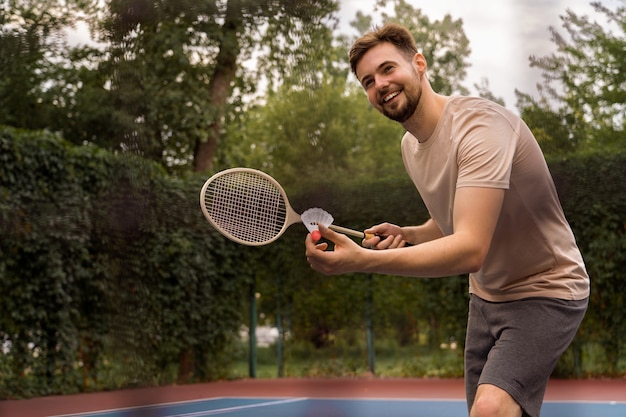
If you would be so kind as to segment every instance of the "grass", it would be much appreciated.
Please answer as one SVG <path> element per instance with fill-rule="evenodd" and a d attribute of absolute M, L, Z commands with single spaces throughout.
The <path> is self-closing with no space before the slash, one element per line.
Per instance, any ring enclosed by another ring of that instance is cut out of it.
<path fill-rule="evenodd" d="M 395 346 L 390 342 L 378 342 L 375 349 L 374 374 L 380 377 L 463 377 L 463 359 L 461 349 L 429 349 L 424 346 Z M 304 343 L 288 343 L 283 348 L 283 377 L 349 377 L 371 375 L 366 347 L 357 345 L 350 346 L 339 344 L 320 349 L 316 349 Z M 260 378 L 273 378 L 278 376 L 278 360 L 276 346 L 257 347 L 256 376 Z M 243 344 L 238 348 L 230 370 L 230 378 L 243 378 L 249 376 L 248 348 Z"/>
<path fill-rule="evenodd" d="M 396 342 L 385 340 L 376 340 L 374 374 L 378 377 L 433 377 L 450 378 L 463 376 L 463 349 L 448 349 L 430 348 L 424 344 L 405 346 L 398 346 Z M 283 348 L 283 377 L 350 377 L 371 375 L 368 364 L 367 350 L 364 343 L 350 345 L 335 339 L 334 345 L 319 350 L 303 342 L 294 343 L 288 342 Z M 626 376 L 626 356 L 621 355 L 614 372 L 608 372 L 604 349 L 600 344 L 590 343 L 582 346 L 581 363 L 576 367 L 571 348 L 566 351 L 559 361 L 552 376 L 559 378 L 579 378 L 622 377 Z M 257 347 L 256 376 L 260 378 L 278 378 L 278 363 L 276 346 Z M 248 347 L 246 343 L 239 343 L 229 368 L 229 378 L 245 378 L 249 376 Z"/>
<path fill-rule="evenodd" d="M 0 354 L 0 399 L 31 397 L 63 392 L 96 391 L 136 386 L 156 385 L 176 381 L 179 363 L 172 363 L 165 369 L 157 370 L 153 364 L 147 363 L 140 357 L 133 357 L 130 361 L 119 355 L 109 356 L 98 364 L 98 380 L 90 380 L 90 386 L 82 386 L 83 375 L 78 367 L 60 378 L 56 378 L 51 382 L 31 374 L 15 377 L 12 355 Z M 336 337 L 330 346 L 317 350 L 309 343 L 290 340 L 283 345 L 283 377 L 355 377 L 371 375 L 365 343 L 357 338 Z M 431 348 L 423 341 L 406 346 L 399 346 L 395 341 L 380 338 L 375 341 L 375 376 L 383 378 L 414 378 L 431 377 L 450 378 L 463 377 L 463 364 L 462 349 Z M 600 343 L 588 343 L 581 346 L 580 359 L 576 361 L 571 348 L 561 357 L 553 376 L 559 378 L 622 378 L 626 376 L 626 356 L 621 354 L 612 371 L 608 372 L 605 348 Z M 213 378 L 236 379 L 249 377 L 248 344 L 238 340 L 223 357 L 213 359 L 213 363 L 219 364 L 219 373 L 213 374 Z M 268 347 L 257 347 L 256 378 L 278 378 L 277 346 Z M 32 365 L 41 365 L 38 361 Z"/>

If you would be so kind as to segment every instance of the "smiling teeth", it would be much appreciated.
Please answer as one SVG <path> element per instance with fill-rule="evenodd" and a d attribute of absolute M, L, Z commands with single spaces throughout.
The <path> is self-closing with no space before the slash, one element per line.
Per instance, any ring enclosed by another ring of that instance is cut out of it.
<path fill-rule="evenodd" d="M 399 96 L 399 92 L 394 92 L 384 97 L 383 101 L 385 102 L 385 103 L 396 97 L 398 94 Z"/>

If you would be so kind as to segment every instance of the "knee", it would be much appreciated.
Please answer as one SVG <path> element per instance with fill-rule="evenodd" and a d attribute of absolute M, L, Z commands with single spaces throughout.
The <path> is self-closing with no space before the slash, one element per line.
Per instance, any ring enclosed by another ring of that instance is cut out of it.
<path fill-rule="evenodd" d="M 488 395 L 484 395 L 477 398 L 471 408 L 470 417 L 495 417 L 503 415 L 502 412 L 502 404 L 493 397 Z"/>
<path fill-rule="evenodd" d="M 504 391 L 496 387 L 490 386 L 481 386 L 470 411 L 470 417 L 522 417 L 522 409 L 513 398 Z"/>

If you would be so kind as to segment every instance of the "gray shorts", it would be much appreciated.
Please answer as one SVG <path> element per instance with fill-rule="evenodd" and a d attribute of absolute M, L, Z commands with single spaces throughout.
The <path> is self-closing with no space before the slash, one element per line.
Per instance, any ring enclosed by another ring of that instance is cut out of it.
<path fill-rule="evenodd" d="M 468 408 L 471 409 L 479 384 L 492 384 L 504 390 L 512 396 L 522 408 L 525 416 L 538 417 L 549 378 L 556 365 L 558 359 L 572 341 L 583 318 L 588 304 L 588 299 L 575 301 L 547 298 L 530 298 L 508 302 L 492 303 L 472 295 L 470 301 L 465 352 L 465 379 Z"/>

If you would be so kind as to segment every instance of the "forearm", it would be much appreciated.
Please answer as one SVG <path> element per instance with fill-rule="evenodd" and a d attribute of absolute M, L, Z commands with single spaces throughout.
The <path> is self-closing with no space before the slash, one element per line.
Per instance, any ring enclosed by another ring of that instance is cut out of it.
<path fill-rule="evenodd" d="M 363 258 L 358 261 L 361 267 L 367 272 L 394 275 L 425 277 L 443 277 L 469 273 L 479 269 L 484 258 L 484 254 L 471 244 L 471 239 L 457 234 L 436 239 L 410 247 L 384 250 L 380 251 L 372 250 L 362 253 Z"/>
<path fill-rule="evenodd" d="M 417 226 L 408 226 L 402 227 L 402 233 L 406 241 L 413 245 L 416 245 L 432 241 L 444 237 L 439 227 L 433 219 L 429 219 L 424 224 Z"/>
<path fill-rule="evenodd" d="M 465 187 L 458 191 L 454 215 L 455 232 L 444 237 L 435 222 L 430 220 L 419 228 L 408 230 L 412 237 L 406 236 L 406 240 L 421 239 L 412 247 L 373 251 L 369 253 L 362 253 L 362 261 L 367 271 L 380 273 L 426 277 L 436 277 L 463 274 L 478 271 L 486 258 L 504 197 L 504 190 L 498 189 Z M 429 240 L 425 239 L 437 236 L 437 230 L 440 237 Z"/>

